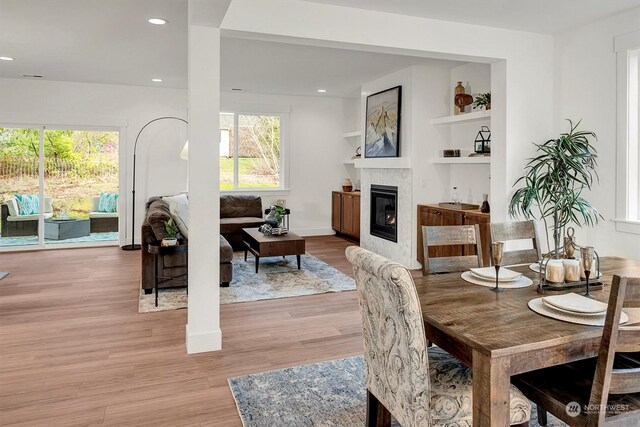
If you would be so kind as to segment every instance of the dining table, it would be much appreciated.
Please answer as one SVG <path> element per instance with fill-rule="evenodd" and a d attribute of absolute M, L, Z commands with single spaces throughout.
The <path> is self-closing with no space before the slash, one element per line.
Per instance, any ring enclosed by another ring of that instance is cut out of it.
<path fill-rule="evenodd" d="M 472 369 L 473 387 L 473 426 L 508 426 L 510 417 L 509 403 L 510 378 L 514 375 L 589 358 L 597 356 L 603 328 L 570 323 L 543 316 L 529 309 L 528 302 L 533 299 L 560 292 L 538 290 L 541 279 L 540 275 L 525 265 L 508 268 L 522 273 L 533 280 L 533 285 L 525 288 L 507 289 L 502 292 L 492 292 L 489 288 L 469 283 L 462 279 L 460 273 L 451 273 L 418 277 L 414 279 L 421 306 L 427 340 L 447 351 Z M 616 257 L 600 257 L 601 282 L 605 285 L 598 290 L 591 291 L 597 300 L 607 303 L 613 274 L 640 276 L 640 262 Z M 579 289 L 572 289 L 565 292 L 584 293 Z"/>

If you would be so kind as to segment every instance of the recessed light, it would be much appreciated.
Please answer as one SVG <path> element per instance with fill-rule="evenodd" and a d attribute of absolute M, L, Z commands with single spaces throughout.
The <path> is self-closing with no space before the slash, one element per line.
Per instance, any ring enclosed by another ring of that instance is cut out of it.
<path fill-rule="evenodd" d="M 159 78 L 154 78 L 150 80 L 153 82 L 162 82 L 163 80 Z"/>
<path fill-rule="evenodd" d="M 320 93 L 325 93 L 328 91 L 325 89 L 318 89 L 317 92 Z"/>
<path fill-rule="evenodd" d="M 14 61 L 15 58 L 6 56 L 0 56 L 0 60 L 7 61 Z"/>
<path fill-rule="evenodd" d="M 160 18 L 152 18 L 148 19 L 148 22 L 155 25 L 163 25 L 167 23 L 168 23 L 168 21 L 164 19 Z"/>
<path fill-rule="evenodd" d="M 23 74 L 22 77 L 27 78 L 31 78 L 40 79 L 44 77 L 43 75 L 27 74 Z"/>

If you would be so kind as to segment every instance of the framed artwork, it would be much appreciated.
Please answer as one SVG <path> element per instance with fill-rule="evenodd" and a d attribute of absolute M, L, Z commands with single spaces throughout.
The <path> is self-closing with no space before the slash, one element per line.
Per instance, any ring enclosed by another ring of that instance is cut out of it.
<path fill-rule="evenodd" d="M 364 158 L 399 157 L 401 102 L 401 86 L 398 86 L 373 94 L 367 97 L 366 106 L 365 143 Z"/>

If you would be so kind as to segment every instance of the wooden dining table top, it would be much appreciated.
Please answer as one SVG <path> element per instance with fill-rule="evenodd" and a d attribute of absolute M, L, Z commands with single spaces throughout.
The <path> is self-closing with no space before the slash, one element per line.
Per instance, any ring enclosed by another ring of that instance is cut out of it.
<path fill-rule="evenodd" d="M 490 288 L 469 283 L 462 279 L 460 273 L 423 276 L 414 279 L 422 311 L 426 338 L 472 368 L 473 382 L 473 426 L 478 427 L 508 426 L 510 417 L 509 401 L 510 379 L 515 375 L 597 356 L 603 328 L 570 323 L 543 316 L 531 310 L 527 305 L 530 300 L 553 293 L 539 294 L 540 275 L 526 266 L 508 267 L 522 273 L 533 280 L 533 284 L 527 288 L 507 289 L 500 293 L 492 292 Z M 591 292 L 597 300 L 607 303 L 613 274 L 640 276 L 640 262 L 612 257 L 603 257 L 600 265 L 602 288 Z M 566 290 L 579 293 L 585 290 Z"/>
<path fill-rule="evenodd" d="M 570 323 L 543 316 L 529 309 L 528 301 L 542 296 L 557 294 L 558 292 L 537 293 L 537 286 L 540 282 L 540 275 L 526 266 L 510 267 L 508 268 L 522 273 L 533 280 L 533 285 L 525 288 L 507 289 L 500 293 L 492 292 L 490 288 L 468 283 L 462 279 L 460 273 L 455 273 L 418 277 L 414 278 L 426 328 L 434 327 L 452 337 L 460 344 L 467 345 L 491 357 L 498 357 L 539 348 L 547 348 L 578 339 L 600 337 L 603 328 Z M 605 284 L 602 290 L 591 290 L 596 299 L 603 302 L 608 302 L 609 290 L 613 274 L 636 276 L 640 275 L 640 262 L 614 257 L 602 257 L 600 266 L 603 276 L 600 280 Z M 577 294 L 584 290 L 571 290 Z"/>

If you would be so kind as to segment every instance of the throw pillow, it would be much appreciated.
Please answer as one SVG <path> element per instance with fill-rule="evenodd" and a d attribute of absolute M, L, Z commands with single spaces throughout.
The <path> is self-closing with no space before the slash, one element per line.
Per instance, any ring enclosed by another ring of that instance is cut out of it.
<path fill-rule="evenodd" d="M 98 206 L 98 212 L 109 213 L 115 213 L 117 208 L 118 193 L 113 193 L 101 192 L 99 201 Z"/>
<path fill-rule="evenodd" d="M 175 196 L 168 196 L 161 198 L 168 203 L 170 212 L 175 222 L 184 238 L 188 239 L 188 234 L 189 222 L 188 213 L 189 205 L 187 196 L 184 194 L 180 194 Z"/>
<path fill-rule="evenodd" d="M 17 194 L 15 197 L 18 207 L 18 215 L 30 215 L 39 214 L 39 195 L 25 195 Z"/>

